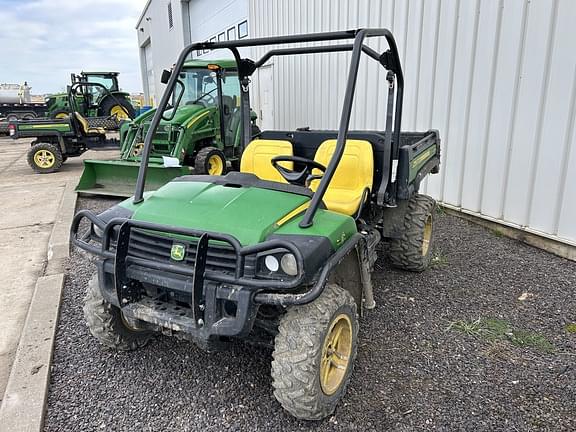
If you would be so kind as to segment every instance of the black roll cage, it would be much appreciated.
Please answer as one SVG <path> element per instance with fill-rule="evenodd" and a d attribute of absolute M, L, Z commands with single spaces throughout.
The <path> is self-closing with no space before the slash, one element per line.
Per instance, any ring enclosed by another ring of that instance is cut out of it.
<path fill-rule="evenodd" d="M 180 72 L 189 54 L 196 50 L 230 49 L 236 61 L 241 88 L 241 119 L 243 148 L 251 141 L 249 95 L 248 91 L 249 77 L 261 66 L 273 56 L 352 51 L 347 82 L 337 138 L 336 148 L 309 206 L 300 224 L 301 229 L 309 227 L 313 224 L 313 219 L 344 152 L 345 140 L 348 133 L 352 106 L 360 60 L 362 52 L 377 61 L 386 69 L 396 75 L 397 81 L 394 121 L 394 139 L 387 135 L 387 140 L 392 146 L 391 159 L 398 159 L 401 123 L 404 80 L 395 39 L 389 30 L 381 28 L 372 28 L 332 32 L 328 32 L 216 42 L 198 42 L 185 47 L 179 56 L 146 135 L 135 191 L 134 203 L 139 203 L 143 201 L 146 173 L 152 145 L 152 139 L 175 86 Z M 241 59 L 238 48 L 245 47 L 344 40 L 353 38 L 353 43 L 349 44 L 279 48 L 270 50 L 256 62 L 249 59 Z M 369 37 L 385 37 L 389 49 L 380 54 L 364 44 L 364 39 Z M 378 190 L 379 195 L 385 191 Z"/>

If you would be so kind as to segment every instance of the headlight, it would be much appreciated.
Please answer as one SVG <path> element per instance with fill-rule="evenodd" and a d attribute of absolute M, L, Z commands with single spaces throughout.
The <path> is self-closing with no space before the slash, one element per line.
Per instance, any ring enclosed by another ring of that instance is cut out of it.
<path fill-rule="evenodd" d="M 298 266 L 296 258 L 293 253 L 289 253 L 281 249 L 279 250 L 270 251 L 265 254 L 263 254 L 258 257 L 257 272 L 260 276 L 271 277 L 275 278 L 285 276 L 298 276 Z"/>
<path fill-rule="evenodd" d="M 296 259 L 294 255 L 290 253 L 287 253 L 282 256 L 280 263 L 283 272 L 291 276 L 296 276 L 298 273 L 298 271 Z"/>
<path fill-rule="evenodd" d="M 104 237 L 103 236 L 103 230 L 96 225 L 97 224 L 92 224 L 92 227 L 95 234 L 100 238 Z"/>
<path fill-rule="evenodd" d="M 267 257 L 266 255 L 264 262 L 267 269 L 272 272 L 277 272 L 279 268 L 279 263 L 277 258 L 273 255 L 268 255 Z"/>

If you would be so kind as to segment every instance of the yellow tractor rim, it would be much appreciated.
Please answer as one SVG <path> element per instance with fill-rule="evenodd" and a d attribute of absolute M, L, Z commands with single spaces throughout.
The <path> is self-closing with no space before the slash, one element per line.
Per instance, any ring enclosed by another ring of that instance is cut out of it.
<path fill-rule="evenodd" d="M 212 155 L 208 160 L 208 173 L 211 175 L 220 175 L 223 173 L 224 169 L 224 163 L 222 159 L 217 155 Z"/>
<path fill-rule="evenodd" d="M 343 382 L 347 372 L 349 365 L 352 348 L 352 326 L 350 318 L 345 314 L 339 314 L 332 323 L 324 341 L 320 367 L 320 382 L 323 393 L 329 396 L 333 394 L 339 389 Z"/>
<path fill-rule="evenodd" d="M 55 155 L 51 152 L 47 150 L 42 149 L 37 151 L 34 155 L 34 161 L 37 166 L 41 168 L 51 168 L 55 163 Z"/>
<path fill-rule="evenodd" d="M 429 215 L 426 221 L 424 228 L 422 246 L 422 256 L 426 256 L 429 250 L 431 240 L 432 236 L 432 215 Z"/>
<path fill-rule="evenodd" d="M 55 115 L 55 118 L 58 119 L 66 119 L 70 116 L 66 113 L 59 113 Z"/>
<path fill-rule="evenodd" d="M 110 111 L 110 115 L 115 116 L 119 120 L 124 120 L 129 119 L 129 117 L 127 113 L 123 107 L 119 105 L 116 105 L 112 107 Z"/>

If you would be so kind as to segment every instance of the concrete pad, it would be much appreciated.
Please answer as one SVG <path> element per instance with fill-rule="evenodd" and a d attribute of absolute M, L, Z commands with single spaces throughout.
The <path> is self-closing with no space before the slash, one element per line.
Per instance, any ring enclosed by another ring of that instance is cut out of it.
<path fill-rule="evenodd" d="M 0 269 L 0 280 L 2 280 L 2 289 L 0 289 L 0 309 L 1 313 L 0 324 L 0 395 L 2 395 L 7 382 L 11 367 L 32 296 L 37 278 L 42 274 L 46 259 L 46 250 L 51 230 L 51 225 L 35 225 L 24 229 L 20 228 L 0 229 L 0 255 L 2 262 Z"/>
<path fill-rule="evenodd" d="M 50 224 L 54 222 L 63 194 L 65 182 L 35 185 L 25 184 L 17 186 L 5 186 L 0 189 L 0 200 L 7 211 L 0 212 L 0 228 L 5 229 L 42 224 Z"/>
<path fill-rule="evenodd" d="M 63 274 L 42 277 L 38 280 L 17 353 L 4 400 L 0 408 L 0 432 L 37 431 L 42 430 L 44 418 L 44 411 L 50 374 L 50 366 L 64 279 Z"/>
<path fill-rule="evenodd" d="M 4 287 L 0 292 L 0 398 L 0 431 L 41 431 L 43 422 L 45 404 L 48 388 L 50 365 L 63 285 L 62 263 L 69 253 L 69 228 L 75 211 L 76 195 L 74 190 L 83 169 L 83 159 L 113 159 L 119 157 L 119 150 L 89 151 L 82 156 L 68 159 L 59 172 L 41 175 L 34 173 L 27 163 L 26 156 L 31 140 L 0 139 L 0 199 L 3 204 L 0 214 L 0 275 Z"/>

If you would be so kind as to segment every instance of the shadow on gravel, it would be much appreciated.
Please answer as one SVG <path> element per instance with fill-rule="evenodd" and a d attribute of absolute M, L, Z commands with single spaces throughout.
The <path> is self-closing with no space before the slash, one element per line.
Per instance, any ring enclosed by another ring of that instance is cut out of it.
<path fill-rule="evenodd" d="M 576 299 L 576 264 L 487 231 L 457 218 L 440 214 L 437 220 L 436 265 L 421 275 L 392 270 L 382 258 L 373 274 L 377 307 L 361 320 L 359 355 L 349 390 L 333 417 L 314 423 L 296 421 L 283 411 L 272 395 L 270 372 L 271 352 L 237 343 L 229 352 L 207 354 L 188 342 L 160 336 L 138 352 L 120 353 L 104 350 L 90 335 L 84 323 L 81 308 L 85 287 L 93 270 L 92 265 L 76 252 L 70 259 L 53 365 L 45 430 L 192 431 L 287 431 L 310 430 L 317 431 L 506 430 L 576 430 Z M 536 336 L 538 341 L 546 341 L 552 349 L 540 349 L 535 345 L 514 343 L 514 334 Z M 101 210 L 112 205 L 112 201 L 80 200 L 80 206 Z M 499 337 L 484 337 L 486 327 Z M 463 331 L 463 325 L 472 325 L 472 331 Z"/>

